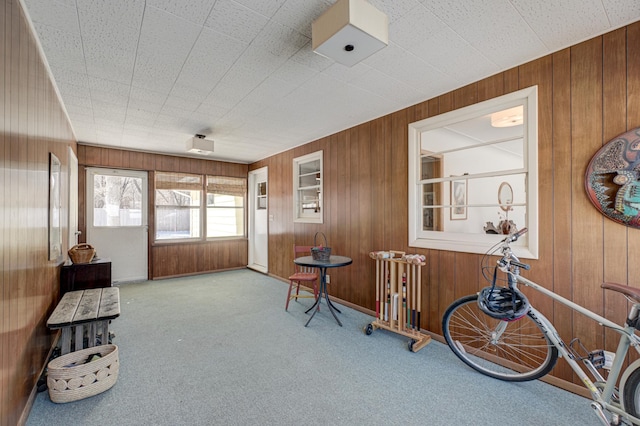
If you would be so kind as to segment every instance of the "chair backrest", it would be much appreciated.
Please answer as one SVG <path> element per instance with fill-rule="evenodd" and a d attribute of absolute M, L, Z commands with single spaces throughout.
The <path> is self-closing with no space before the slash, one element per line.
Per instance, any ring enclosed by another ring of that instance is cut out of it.
<path fill-rule="evenodd" d="M 293 249 L 294 251 L 294 258 L 302 257 L 307 256 L 311 256 L 311 248 L 314 246 L 304 246 L 294 245 Z M 296 269 L 296 273 L 315 273 L 317 276 L 317 268 L 306 267 L 299 265 L 294 264 Z"/>

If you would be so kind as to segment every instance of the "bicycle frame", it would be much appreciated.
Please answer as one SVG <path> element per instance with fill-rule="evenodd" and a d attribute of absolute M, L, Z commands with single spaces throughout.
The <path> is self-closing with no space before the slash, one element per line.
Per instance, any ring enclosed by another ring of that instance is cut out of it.
<path fill-rule="evenodd" d="M 551 342 L 557 349 L 590 392 L 594 401 L 591 405 L 596 411 L 599 417 L 606 425 L 610 424 L 603 412 L 603 408 L 612 413 L 622 416 L 640 426 L 640 419 L 632 416 L 624 411 L 621 406 L 612 402 L 616 384 L 622 370 L 622 366 L 630 346 L 634 347 L 640 355 L 640 339 L 635 333 L 635 328 L 627 325 L 621 326 L 557 294 L 528 279 L 521 276 L 517 272 L 507 271 L 511 279 L 542 293 L 606 327 L 620 334 L 620 338 L 613 362 L 602 390 L 598 389 L 576 360 L 574 354 L 568 350 L 566 345 L 551 322 L 535 308 L 531 307 L 531 312 L 545 328 L 545 332 Z M 628 316 L 637 316 L 640 304 L 634 303 Z M 621 402 L 624 383 L 621 383 L 619 391 Z M 625 371 L 639 367 L 632 364 Z"/>

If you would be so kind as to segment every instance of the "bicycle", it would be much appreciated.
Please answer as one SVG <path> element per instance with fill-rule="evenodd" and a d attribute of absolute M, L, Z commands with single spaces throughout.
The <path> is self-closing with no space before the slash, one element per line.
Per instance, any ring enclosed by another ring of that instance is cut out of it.
<path fill-rule="evenodd" d="M 640 354 L 640 339 L 634 332 L 640 329 L 640 290 L 614 283 L 603 283 L 602 288 L 622 293 L 632 303 L 625 324 L 621 326 L 563 297 L 520 275 L 520 269 L 529 270 L 530 266 L 521 262 L 512 251 L 510 245 L 527 232 L 526 228 L 507 237 L 487 251 L 483 259 L 483 276 L 493 284 L 476 294 L 463 297 L 453 302 L 446 311 L 442 319 L 443 334 L 450 349 L 466 364 L 482 374 L 505 381 L 526 381 L 540 378 L 552 370 L 559 357 L 563 357 L 589 391 L 592 398 L 590 405 L 604 425 L 640 424 L 640 359 L 632 363 L 623 370 L 623 363 L 631 346 Z M 542 293 L 621 335 L 615 354 L 601 350 L 588 352 L 577 338 L 566 345 L 550 321 L 530 304 L 526 297 L 518 288 L 519 283 Z M 500 255 L 495 266 L 490 265 L 489 258 Z M 497 278 L 498 269 L 506 274 L 506 278 Z M 507 287 L 496 286 L 497 281 L 506 281 Z M 493 278 L 486 274 L 493 270 Z M 620 387 L 615 386 L 620 377 Z M 585 371 L 592 375 L 593 381 Z"/>

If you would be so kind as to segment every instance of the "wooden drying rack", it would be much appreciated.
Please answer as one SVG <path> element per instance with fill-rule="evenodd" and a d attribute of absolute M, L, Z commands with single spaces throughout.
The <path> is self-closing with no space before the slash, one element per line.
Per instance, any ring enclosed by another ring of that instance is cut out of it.
<path fill-rule="evenodd" d="M 365 327 L 365 332 L 368 336 L 376 329 L 380 328 L 394 332 L 410 338 L 408 349 L 415 353 L 430 342 L 431 337 L 420 332 L 421 288 L 421 267 L 426 265 L 424 256 L 416 255 L 406 255 L 402 251 L 385 251 L 371 252 L 370 257 L 376 261 L 376 319 Z"/>

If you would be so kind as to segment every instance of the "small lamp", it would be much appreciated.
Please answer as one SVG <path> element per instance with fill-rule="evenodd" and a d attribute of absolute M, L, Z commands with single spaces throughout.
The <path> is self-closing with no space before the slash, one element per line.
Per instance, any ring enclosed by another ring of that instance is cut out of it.
<path fill-rule="evenodd" d="M 384 47 L 388 45 L 388 17 L 365 0 L 338 0 L 322 15 L 312 23 L 312 47 L 314 52 L 350 67 L 363 60 Z"/>
<path fill-rule="evenodd" d="M 522 105 L 516 107 L 496 112 L 491 115 L 491 123 L 492 127 L 509 127 L 523 124 L 523 120 L 524 116 L 523 111 L 524 110 Z"/>
<path fill-rule="evenodd" d="M 186 143 L 186 150 L 191 153 L 204 155 L 208 155 L 213 154 L 214 150 L 214 141 L 209 139 L 205 139 L 205 135 L 200 134 L 196 134 L 193 138 L 188 139 Z"/>

